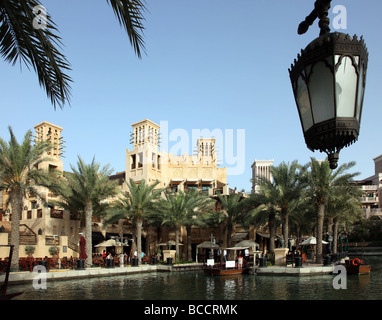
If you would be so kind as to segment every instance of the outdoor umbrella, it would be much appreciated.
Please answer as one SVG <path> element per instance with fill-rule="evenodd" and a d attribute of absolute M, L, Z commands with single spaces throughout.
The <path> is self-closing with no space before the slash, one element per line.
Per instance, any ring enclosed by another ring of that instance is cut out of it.
<path fill-rule="evenodd" d="M 259 244 L 252 240 L 244 240 L 240 241 L 241 242 L 235 244 L 234 247 L 246 247 L 253 248 L 255 245 L 255 247 L 259 247 Z"/>
<path fill-rule="evenodd" d="M 196 263 L 198 263 L 198 249 L 218 249 L 220 248 L 218 244 L 214 244 L 210 242 L 212 241 L 206 241 L 202 243 L 201 243 L 196 246 Z"/>
<path fill-rule="evenodd" d="M 302 245 L 316 245 L 317 243 L 317 241 L 315 237 L 311 237 L 307 239 L 302 242 Z M 327 244 L 329 243 L 323 240 L 322 241 L 323 244 Z"/>
<path fill-rule="evenodd" d="M 169 241 L 162 243 L 160 243 L 156 246 L 175 246 L 176 244 L 177 243 L 173 240 L 169 240 Z M 179 245 L 184 245 L 181 243 L 179 243 Z"/>
<path fill-rule="evenodd" d="M 115 239 L 114 241 L 114 239 L 111 239 L 107 240 L 99 244 L 95 245 L 95 247 L 106 247 L 121 246 L 120 242 L 117 246 Z M 127 244 L 123 243 L 123 246 L 128 246 Z"/>

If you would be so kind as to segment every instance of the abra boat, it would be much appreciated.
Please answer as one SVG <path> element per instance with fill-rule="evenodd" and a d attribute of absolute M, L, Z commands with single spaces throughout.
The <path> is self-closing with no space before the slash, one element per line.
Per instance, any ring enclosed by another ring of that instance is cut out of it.
<path fill-rule="evenodd" d="M 362 274 L 368 274 L 371 272 L 371 268 L 370 265 L 366 264 L 363 260 L 358 258 L 353 258 L 355 259 L 346 259 L 344 263 L 340 263 L 340 265 L 342 265 L 346 268 L 347 274 L 361 275 Z"/>
<path fill-rule="evenodd" d="M 242 269 L 237 268 L 233 268 L 215 267 L 203 267 L 203 271 L 207 274 L 211 276 L 220 276 L 237 275 L 244 274 L 248 272 L 249 268 L 240 268 Z"/>
<path fill-rule="evenodd" d="M 226 263 L 212 264 L 203 267 L 203 271 L 207 274 L 213 276 L 219 276 L 236 275 L 243 274 L 247 273 L 249 269 L 246 265 L 240 264 L 236 264 L 236 262 L 234 261 L 226 261 Z"/>

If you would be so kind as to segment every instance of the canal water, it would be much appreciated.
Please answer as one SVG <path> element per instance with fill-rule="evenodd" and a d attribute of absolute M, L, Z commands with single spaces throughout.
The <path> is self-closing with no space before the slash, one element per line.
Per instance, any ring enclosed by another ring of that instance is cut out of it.
<path fill-rule="evenodd" d="M 31 284 L 10 285 L 7 293 L 23 291 L 25 292 L 14 300 L 189 300 L 202 300 L 206 301 L 213 300 L 378 300 L 382 299 L 382 257 L 367 257 L 367 261 L 371 266 L 372 270 L 370 275 L 353 276 L 347 275 L 346 289 L 334 289 L 333 280 L 337 275 L 320 275 L 299 277 L 291 276 L 270 276 L 248 275 L 217 277 L 206 276 L 203 271 L 169 273 L 165 272 L 137 274 L 107 277 L 59 281 L 48 281 L 46 289 L 35 290 Z"/>

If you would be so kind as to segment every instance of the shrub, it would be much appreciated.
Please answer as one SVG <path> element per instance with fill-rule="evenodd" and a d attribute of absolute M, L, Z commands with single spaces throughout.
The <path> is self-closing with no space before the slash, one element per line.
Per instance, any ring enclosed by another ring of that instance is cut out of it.
<path fill-rule="evenodd" d="M 28 244 L 25 248 L 25 252 L 27 255 L 32 254 L 35 252 L 35 246 L 29 245 Z"/>
<path fill-rule="evenodd" d="M 53 256 L 54 255 L 59 253 L 59 247 L 57 247 L 57 251 L 55 246 L 51 246 L 49 249 L 49 254 Z"/>

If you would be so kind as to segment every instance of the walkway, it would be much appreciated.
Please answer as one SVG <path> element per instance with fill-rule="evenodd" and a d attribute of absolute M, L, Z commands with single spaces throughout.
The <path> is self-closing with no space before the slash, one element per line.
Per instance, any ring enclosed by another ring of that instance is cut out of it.
<path fill-rule="evenodd" d="M 115 276 L 151 272 L 176 272 L 200 270 L 204 264 L 200 263 L 192 263 L 194 264 L 174 265 L 146 265 L 144 264 L 138 267 L 134 267 L 128 266 L 124 267 L 104 268 L 97 267 L 87 268 L 83 270 L 53 269 L 46 273 L 46 281 L 57 280 L 68 280 L 93 277 Z M 290 266 L 278 266 L 258 267 L 251 269 L 250 274 L 256 275 L 285 276 L 298 276 L 321 275 L 332 274 L 334 266 L 332 265 L 327 266 L 319 265 L 304 264 L 303 267 L 298 268 Z M 11 272 L 9 276 L 9 284 L 26 283 L 32 283 L 40 274 L 36 272 L 20 271 L 22 272 Z M 0 276 L 0 283 L 3 283 L 5 278 L 5 273 Z"/>
<path fill-rule="evenodd" d="M 253 270 L 256 275 L 268 275 L 273 276 L 277 275 L 290 276 L 301 276 L 320 275 L 333 274 L 334 265 L 325 266 L 317 264 L 316 265 L 312 264 L 304 264 L 303 267 L 281 266 L 257 267 Z"/>
<path fill-rule="evenodd" d="M 125 267 L 103 268 L 99 267 L 87 268 L 83 270 L 70 269 L 52 269 L 48 272 L 46 272 L 46 277 L 47 281 L 52 280 L 67 280 L 92 277 L 113 276 L 150 272 L 170 272 L 196 270 L 201 269 L 203 264 L 195 264 L 179 265 L 172 266 L 159 264 L 157 265 L 143 265 L 136 267 L 127 266 Z M 42 273 L 24 271 L 19 272 L 10 272 L 8 283 L 10 284 L 31 282 Z M 5 279 L 5 274 L 0 274 L 0 283 L 3 283 Z"/>

